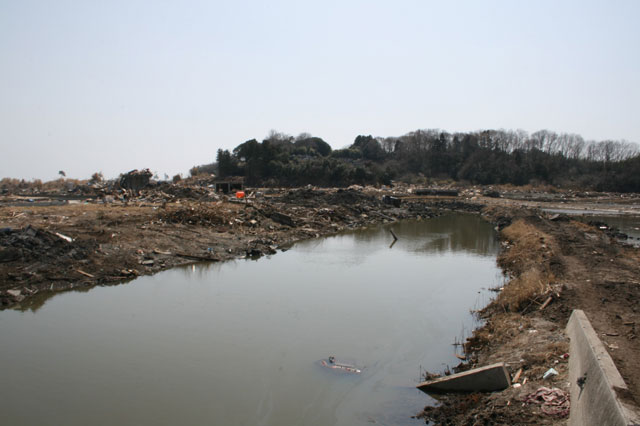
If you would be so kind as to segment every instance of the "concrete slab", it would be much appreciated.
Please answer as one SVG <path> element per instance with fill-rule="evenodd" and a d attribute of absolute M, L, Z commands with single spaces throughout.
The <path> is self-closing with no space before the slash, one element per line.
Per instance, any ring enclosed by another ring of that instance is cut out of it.
<path fill-rule="evenodd" d="M 569 371 L 571 406 L 569 425 L 603 426 L 614 425 L 626 426 L 635 425 L 640 425 L 640 410 L 622 399 L 628 389 L 612 360 L 583 311 L 574 309 L 566 329 L 567 333 L 570 338 L 570 354 Z"/>
<path fill-rule="evenodd" d="M 474 369 L 464 372 L 438 378 L 421 383 L 416 387 L 426 393 L 468 392 L 486 392 L 502 390 L 510 386 L 510 379 L 503 362 L 487 366 Z"/>

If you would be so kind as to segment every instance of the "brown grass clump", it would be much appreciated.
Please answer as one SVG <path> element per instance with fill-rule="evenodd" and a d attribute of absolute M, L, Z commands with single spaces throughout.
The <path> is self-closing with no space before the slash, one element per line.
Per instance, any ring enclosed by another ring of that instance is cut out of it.
<path fill-rule="evenodd" d="M 500 255 L 498 261 L 503 268 L 517 275 L 524 272 L 533 265 L 538 265 L 544 261 L 544 257 L 549 248 L 548 243 L 550 237 L 539 231 L 533 226 L 520 219 L 502 230 L 502 234 L 509 244 L 508 249 Z"/>
<path fill-rule="evenodd" d="M 551 268 L 551 262 L 554 257 L 553 250 L 555 244 L 552 237 L 538 230 L 532 225 L 521 219 L 502 230 L 502 234 L 508 243 L 507 250 L 500 255 L 498 261 L 503 268 L 511 273 L 513 277 L 496 299 L 495 304 L 502 307 L 504 311 L 519 312 L 525 310 L 529 307 L 541 303 L 540 298 L 550 291 L 550 285 L 556 280 Z"/>
<path fill-rule="evenodd" d="M 496 302 L 503 307 L 506 311 L 515 312 L 522 311 L 533 304 L 539 303 L 538 299 L 550 290 L 550 283 L 554 278 L 552 274 L 546 274 L 535 267 L 528 270 L 511 280 L 501 293 L 497 297 Z"/>

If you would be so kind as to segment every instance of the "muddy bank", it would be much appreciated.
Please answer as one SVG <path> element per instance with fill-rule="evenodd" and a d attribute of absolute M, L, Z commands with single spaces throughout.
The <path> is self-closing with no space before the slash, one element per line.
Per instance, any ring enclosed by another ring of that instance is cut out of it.
<path fill-rule="evenodd" d="M 546 214 L 539 210 L 494 205 L 483 209 L 483 215 L 500 229 L 502 249 L 498 262 L 508 276 L 508 280 L 495 299 L 478 314 L 487 322 L 466 341 L 465 348 L 469 361 L 460 365 L 462 369 L 504 361 L 517 384 L 504 391 L 490 394 L 456 395 L 442 396 L 438 407 L 426 407 L 421 416 L 436 424 L 551 424 L 556 425 L 567 424 L 568 403 L 559 404 L 568 393 L 568 339 L 563 332 L 572 309 L 584 310 L 631 390 L 629 397 L 637 403 L 640 392 L 640 345 L 636 336 L 636 325 L 640 319 L 638 312 L 640 296 L 640 258 L 638 249 L 620 243 L 605 229 L 559 215 Z M 542 387 L 560 390 L 551 397 L 551 404 L 542 404 L 541 392 Z M 542 379 L 551 367 L 558 373 Z"/>
<path fill-rule="evenodd" d="M 176 266 L 201 261 L 221 261 L 241 257 L 258 257 L 272 254 L 296 241 L 409 218 L 430 218 L 448 209 L 479 211 L 478 205 L 445 199 L 403 200 L 400 206 L 383 202 L 384 195 L 404 195 L 390 191 L 354 189 L 325 189 L 307 188 L 288 190 L 254 190 L 250 199 L 239 200 L 198 187 L 163 187 L 142 191 L 138 197 L 120 200 L 113 196 L 86 196 L 78 200 L 75 196 L 61 205 L 51 205 L 44 196 L 27 206 L 15 202 L 15 196 L 6 196 L 0 206 L 0 303 L 2 307 L 36 308 L 47 295 L 64 290 L 120 283 Z"/>

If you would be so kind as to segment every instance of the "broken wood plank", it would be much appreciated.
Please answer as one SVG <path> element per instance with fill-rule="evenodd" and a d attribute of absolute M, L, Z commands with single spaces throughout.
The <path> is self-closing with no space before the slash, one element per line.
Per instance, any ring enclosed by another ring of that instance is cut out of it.
<path fill-rule="evenodd" d="M 91 278 L 95 278 L 95 276 L 89 273 L 83 271 L 79 269 L 78 269 L 75 271 L 87 277 Z"/>
<path fill-rule="evenodd" d="M 274 211 L 269 214 L 269 218 L 276 222 L 286 226 L 295 227 L 295 223 L 291 216 L 289 216 L 285 214 L 277 212 Z"/>
<path fill-rule="evenodd" d="M 520 368 L 516 373 L 513 378 L 512 381 L 512 383 L 516 383 L 518 382 L 520 378 L 522 373 L 523 373 L 523 368 Z"/>
<path fill-rule="evenodd" d="M 218 261 L 221 259 L 217 258 L 204 256 L 198 255 L 193 255 L 185 253 L 176 252 L 175 255 L 181 257 L 193 259 L 197 260 L 210 261 Z"/>
<path fill-rule="evenodd" d="M 60 238 L 70 243 L 74 241 L 73 240 L 72 238 L 57 232 L 54 232 L 54 236 L 55 235 Z"/>
<path fill-rule="evenodd" d="M 544 309 L 550 304 L 553 299 L 552 295 L 551 297 L 550 295 L 540 307 L 539 310 L 543 310 Z"/>

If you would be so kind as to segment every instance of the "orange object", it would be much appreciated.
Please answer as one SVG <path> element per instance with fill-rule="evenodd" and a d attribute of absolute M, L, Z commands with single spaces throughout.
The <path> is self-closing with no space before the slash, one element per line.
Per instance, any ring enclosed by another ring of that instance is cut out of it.
<path fill-rule="evenodd" d="M 237 191 L 236 193 L 236 197 L 237 199 L 241 199 L 245 198 L 245 192 L 243 191 Z"/>

